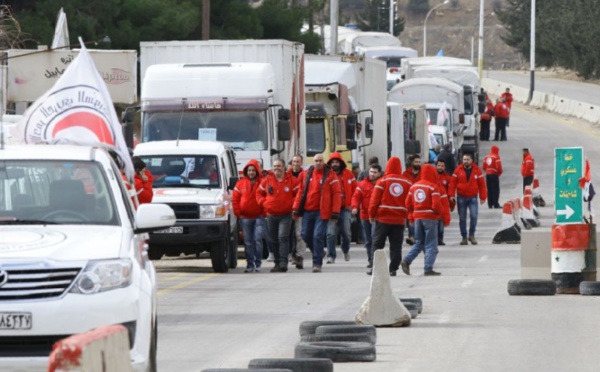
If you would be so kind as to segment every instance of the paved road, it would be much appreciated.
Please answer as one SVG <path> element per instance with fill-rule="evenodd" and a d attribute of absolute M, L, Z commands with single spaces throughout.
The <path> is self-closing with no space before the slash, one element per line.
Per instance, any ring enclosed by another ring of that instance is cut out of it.
<path fill-rule="evenodd" d="M 507 294 L 507 282 L 520 276 L 520 245 L 491 245 L 491 240 L 500 223 L 500 210 L 491 210 L 481 207 L 477 235 L 480 245 L 460 246 L 456 212 L 445 239 L 448 245 L 440 248 L 436 269 L 442 272 L 442 277 L 424 277 L 420 269 L 423 263 L 421 255 L 412 265 L 413 276 L 391 277 L 392 287 L 396 295 L 406 297 L 422 297 L 425 309 L 409 328 L 378 328 L 377 361 L 369 364 L 350 363 L 334 365 L 337 372 L 380 371 L 597 371 L 600 367 L 600 357 L 594 347 L 600 340 L 596 325 L 600 323 L 599 299 L 574 295 L 546 297 L 512 297 Z M 244 368 L 250 359 L 262 357 L 292 357 L 295 344 L 299 341 L 298 326 L 301 321 L 323 319 L 352 319 L 369 292 L 370 279 L 365 273 L 366 255 L 361 247 L 353 245 L 351 261 L 324 266 L 324 273 L 318 274 L 293 269 L 285 274 L 243 274 L 243 265 L 227 274 L 212 274 L 208 260 L 182 259 L 157 262 L 159 277 L 159 370 L 164 371 L 196 371 L 215 367 Z M 501 178 L 501 201 L 518 196 L 521 190 L 520 166 L 521 148 L 528 145 L 536 159 L 542 194 L 550 206 L 541 209 L 543 226 L 551 226 L 553 209 L 553 147 L 584 146 L 587 156 L 594 161 L 600 159 L 599 134 L 580 121 L 563 118 L 515 104 L 508 133 L 509 142 L 499 142 L 505 173 Z M 600 165 L 592 163 L 594 178 L 599 185 Z M 483 143 L 483 156 L 492 143 Z"/>
<path fill-rule="evenodd" d="M 557 78 L 551 73 L 547 72 L 535 72 L 535 90 L 539 91 L 596 105 L 600 105 L 600 94 L 599 96 L 600 86 L 597 84 L 585 83 Z M 517 86 L 530 88 L 530 71 L 484 71 L 483 78 L 489 78 L 513 84 Z"/>

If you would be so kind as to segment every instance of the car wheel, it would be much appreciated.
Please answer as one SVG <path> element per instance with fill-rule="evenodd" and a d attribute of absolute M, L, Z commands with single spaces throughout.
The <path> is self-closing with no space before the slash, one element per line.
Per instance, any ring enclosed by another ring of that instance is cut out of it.
<path fill-rule="evenodd" d="M 160 260 L 163 255 L 163 253 L 161 249 L 151 246 L 148 249 L 148 258 L 151 260 Z"/>
<path fill-rule="evenodd" d="M 214 271 L 218 273 L 225 273 L 229 270 L 228 261 L 229 250 L 230 241 L 229 237 L 226 237 L 221 240 L 216 242 L 213 242 L 211 246 L 210 255 L 212 266 Z"/>
<path fill-rule="evenodd" d="M 154 319 L 152 327 L 152 331 L 150 345 L 148 361 L 149 361 L 148 366 L 148 372 L 157 372 L 157 348 L 158 334 L 157 321 L 158 320 Z"/>
<path fill-rule="evenodd" d="M 234 269 L 237 267 L 238 263 L 238 242 L 237 227 L 232 234 L 230 239 L 231 239 L 229 247 L 230 251 L 228 254 L 228 266 L 230 269 Z"/>

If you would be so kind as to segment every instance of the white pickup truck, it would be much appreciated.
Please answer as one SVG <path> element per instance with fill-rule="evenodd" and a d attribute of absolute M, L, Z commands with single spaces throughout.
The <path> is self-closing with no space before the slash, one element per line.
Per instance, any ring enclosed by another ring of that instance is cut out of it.
<path fill-rule="evenodd" d="M 52 345 L 60 339 L 105 325 L 123 324 L 129 332 L 131 362 L 135 371 L 156 371 L 157 323 L 156 273 L 147 257 L 145 239 L 151 230 L 170 227 L 175 221 L 173 210 L 164 204 L 144 204 L 135 209 L 118 168 L 104 149 L 84 146 L 58 145 L 9 145 L 0 150 L 0 371 L 46 370 Z"/>

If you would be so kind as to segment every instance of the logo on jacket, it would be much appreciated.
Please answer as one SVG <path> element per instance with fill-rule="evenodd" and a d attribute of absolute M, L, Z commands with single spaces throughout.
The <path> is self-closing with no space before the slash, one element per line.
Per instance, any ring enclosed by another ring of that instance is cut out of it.
<path fill-rule="evenodd" d="M 285 186 L 284 189 L 285 192 L 289 192 L 289 190 L 290 190 L 288 186 Z"/>
<path fill-rule="evenodd" d="M 419 189 L 415 192 L 414 196 L 414 200 L 419 203 L 422 203 L 426 198 L 426 194 L 424 190 Z"/>
<path fill-rule="evenodd" d="M 404 190 L 401 184 L 397 183 L 394 183 L 389 186 L 389 191 L 392 196 L 396 197 L 401 196 Z"/>
<path fill-rule="evenodd" d="M 486 160 L 486 162 L 489 166 L 490 165 L 492 164 L 492 160 L 489 156 Z"/>

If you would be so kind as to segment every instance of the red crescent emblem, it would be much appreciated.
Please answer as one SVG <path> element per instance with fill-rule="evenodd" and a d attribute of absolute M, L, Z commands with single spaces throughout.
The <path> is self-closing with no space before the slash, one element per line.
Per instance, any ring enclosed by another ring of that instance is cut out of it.
<path fill-rule="evenodd" d="M 107 144 L 114 145 L 114 139 L 108 126 L 104 119 L 94 114 L 87 112 L 76 112 L 69 115 L 60 120 L 55 126 L 52 134 L 55 138 L 58 132 L 71 128 L 79 127 L 84 128 L 92 132 L 97 137 L 99 141 Z"/>

